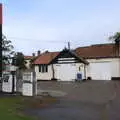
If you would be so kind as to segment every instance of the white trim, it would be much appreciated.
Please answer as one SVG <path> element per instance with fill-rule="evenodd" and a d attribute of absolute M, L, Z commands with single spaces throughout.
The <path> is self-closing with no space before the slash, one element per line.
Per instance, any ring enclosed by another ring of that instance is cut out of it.
<path fill-rule="evenodd" d="M 58 63 L 74 63 L 76 61 L 58 61 Z"/>
<path fill-rule="evenodd" d="M 70 60 L 75 60 L 75 58 L 71 57 L 73 58 L 58 58 L 58 60 L 67 60 L 72 59 Z"/>

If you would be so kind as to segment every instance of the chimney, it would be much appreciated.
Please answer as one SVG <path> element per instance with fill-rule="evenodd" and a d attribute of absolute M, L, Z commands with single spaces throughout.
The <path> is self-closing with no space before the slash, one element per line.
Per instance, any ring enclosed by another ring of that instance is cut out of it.
<path fill-rule="evenodd" d="M 41 51 L 39 49 L 37 52 L 38 57 L 41 53 Z"/>
<path fill-rule="evenodd" d="M 35 53 L 32 53 L 32 56 L 35 57 Z"/>

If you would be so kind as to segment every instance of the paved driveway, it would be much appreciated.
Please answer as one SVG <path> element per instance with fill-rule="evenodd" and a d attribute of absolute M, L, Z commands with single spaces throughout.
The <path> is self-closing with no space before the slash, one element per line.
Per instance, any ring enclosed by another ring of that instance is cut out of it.
<path fill-rule="evenodd" d="M 42 120 L 120 120 L 120 113 L 119 115 L 120 107 L 120 88 L 118 82 L 117 84 L 113 82 L 107 82 L 101 81 L 103 82 L 98 81 L 96 84 L 96 82 L 92 82 L 80 84 L 68 83 L 67 85 L 63 85 L 67 83 L 61 83 L 62 84 L 60 87 L 58 87 L 60 83 L 49 83 L 42 84 L 44 83 L 40 83 L 40 89 L 38 88 L 39 93 L 42 87 L 42 91 L 43 90 L 47 89 L 48 92 L 53 94 L 53 96 L 57 95 L 56 92 L 58 92 L 60 96 L 56 96 L 58 101 L 57 102 L 57 103 L 50 105 L 44 108 L 35 109 L 29 110 L 30 113 L 34 115 L 39 117 Z M 56 85 L 54 86 L 53 84 L 54 84 Z M 49 86 L 51 86 L 52 84 L 52 87 Z M 62 89 L 61 88 L 62 85 Z"/>
<path fill-rule="evenodd" d="M 112 105 L 108 104 L 97 104 L 91 103 L 72 100 L 64 100 L 62 99 L 58 101 L 59 102 L 52 105 L 48 106 L 44 108 L 36 109 L 30 111 L 31 116 L 32 114 L 36 116 L 42 120 L 120 120 L 120 116 L 119 112 L 120 110 L 120 106 L 119 101 L 112 103 Z"/>

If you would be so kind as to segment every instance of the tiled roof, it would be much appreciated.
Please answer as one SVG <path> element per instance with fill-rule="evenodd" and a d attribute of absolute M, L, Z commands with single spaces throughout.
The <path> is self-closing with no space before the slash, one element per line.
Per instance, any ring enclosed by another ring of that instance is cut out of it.
<path fill-rule="evenodd" d="M 77 48 L 76 49 L 75 51 L 78 56 L 85 58 L 103 58 L 110 57 L 108 58 L 112 57 L 116 57 L 115 56 L 118 57 L 118 55 L 116 56 L 115 53 L 114 44 L 100 44 L 96 45 L 93 45 L 85 47 L 81 47 Z"/>
<path fill-rule="evenodd" d="M 33 63 L 34 64 L 48 64 L 60 53 L 58 52 L 46 52 L 48 53 L 44 53 L 40 55 L 39 55 Z"/>
<path fill-rule="evenodd" d="M 24 56 L 24 59 L 28 60 L 33 58 L 33 56 Z"/>
<path fill-rule="evenodd" d="M 109 58 L 116 57 L 116 55 L 114 53 L 114 45 L 112 44 L 97 44 L 99 45 L 94 45 L 83 47 L 76 48 L 75 51 L 74 51 L 77 56 L 81 58 L 86 58 L 84 59 L 89 58 Z M 61 52 L 47 52 L 49 53 L 44 53 L 40 55 L 37 57 L 36 58 L 33 63 L 34 64 L 48 64 Z"/>

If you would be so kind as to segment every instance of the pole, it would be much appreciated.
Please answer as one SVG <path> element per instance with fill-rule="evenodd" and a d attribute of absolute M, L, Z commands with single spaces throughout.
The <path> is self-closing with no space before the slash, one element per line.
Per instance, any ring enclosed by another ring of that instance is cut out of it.
<path fill-rule="evenodd" d="M 15 71 L 10 72 L 12 73 L 12 94 L 14 94 L 15 90 Z"/>
<path fill-rule="evenodd" d="M 0 4 L 0 77 L 2 77 L 2 4 Z"/>
<path fill-rule="evenodd" d="M 68 48 L 70 51 L 70 42 L 68 42 Z"/>

